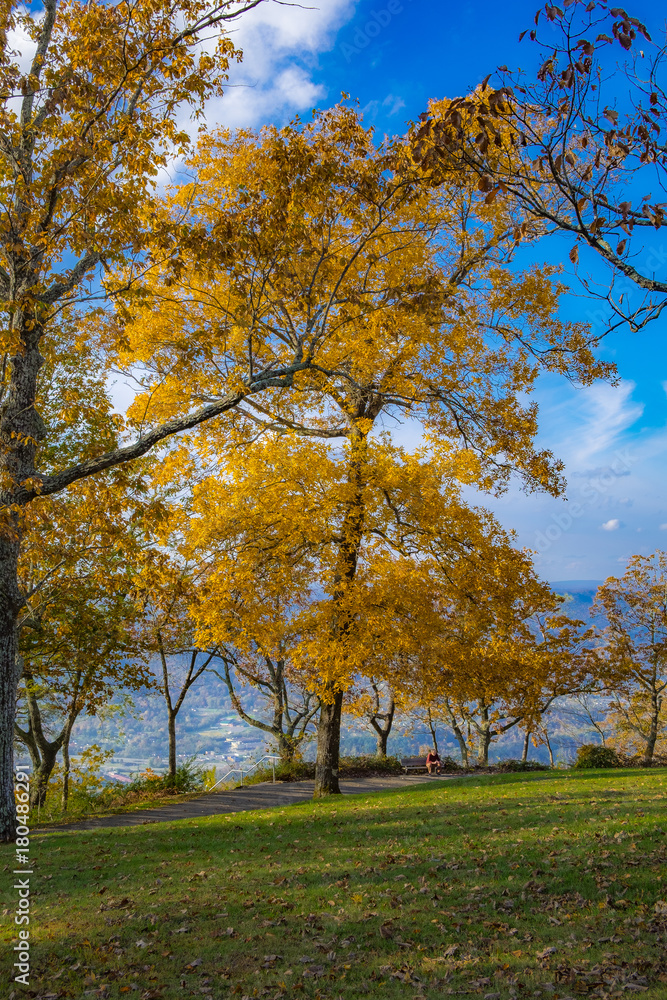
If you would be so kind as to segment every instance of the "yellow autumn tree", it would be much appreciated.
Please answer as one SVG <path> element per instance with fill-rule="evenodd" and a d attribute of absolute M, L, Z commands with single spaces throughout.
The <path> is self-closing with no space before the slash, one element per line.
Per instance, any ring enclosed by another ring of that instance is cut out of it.
<path fill-rule="evenodd" d="M 190 166 L 196 180 L 174 192 L 163 208 L 169 219 L 185 212 L 208 233 L 231 239 L 229 258 L 213 257 L 207 262 L 184 251 L 177 265 L 149 278 L 147 294 L 163 296 L 161 309 L 138 311 L 125 328 L 128 364 L 142 363 L 147 387 L 132 411 L 135 420 L 159 423 L 195 391 L 203 404 L 233 390 L 239 376 L 228 355 L 243 350 L 257 371 L 284 370 L 286 355 L 296 363 L 289 392 L 281 381 L 258 398 L 249 394 L 235 416 L 240 443 L 265 430 L 291 431 L 306 438 L 344 442 L 346 506 L 336 538 L 332 599 L 337 608 L 328 642 L 333 658 L 345 657 L 350 600 L 365 523 L 366 468 L 383 462 L 375 444 L 381 431 L 407 418 L 429 444 L 446 479 L 501 490 L 515 469 L 528 487 L 560 491 L 560 464 L 534 447 L 537 407 L 524 402 L 541 370 L 567 372 L 585 383 L 608 369 L 594 361 L 583 325 L 558 320 L 559 285 L 553 268 L 535 265 L 523 271 L 512 263 L 517 246 L 531 238 L 531 230 L 505 205 L 478 203 L 475 183 L 455 172 L 436 191 L 420 183 L 408 144 L 397 140 L 376 147 L 356 110 L 341 106 L 284 129 L 204 135 Z M 316 787 L 319 795 L 337 790 L 336 753 L 342 698 L 336 669 L 324 668 Z M 214 461 L 221 441 L 203 429 L 197 442 L 202 461 Z M 408 454 L 391 474 L 396 482 L 409 474 Z"/>
<path fill-rule="evenodd" d="M 375 559 L 368 605 L 383 609 L 374 621 L 374 646 L 366 648 L 366 670 L 384 677 L 407 710 L 446 720 L 458 740 L 463 758 L 467 762 L 469 741 L 465 731 L 473 732 L 480 762 L 487 763 L 491 740 L 519 724 L 535 726 L 556 697 L 576 691 L 588 682 L 589 663 L 583 652 L 584 626 L 559 613 L 562 599 L 537 577 L 528 553 L 517 551 L 510 537 L 483 511 L 431 509 L 408 557 Z"/>
<path fill-rule="evenodd" d="M 19 653 L 18 719 L 13 733 L 28 749 L 32 762 L 31 803 L 43 804 L 57 756 L 62 755 L 64 769 L 63 806 L 68 804 L 69 746 L 74 724 L 83 712 L 93 715 L 122 687 L 131 692 L 149 684 L 140 609 L 132 598 L 133 581 L 144 547 L 166 515 L 164 500 L 151 489 L 150 464 L 145 458 L 131 468 L 122 466 L 31 504 L 24 518 L 21 556 L 18 569 L 24 608 L 18 621 Z M 84 337 L 74 322 L 59 322 L 57 347 L 50 342 L 40 376 L 41 410 L 48 440 L 41 459 L 45 470 L 118 444 L 123 422 L 113 409 L 109 394 L 107 360 L 92 336 Z"/>
<path fill-rule="evenodd" d="M 427 453 L 413 454 L 384 440 L 368 441 L 356 484 L 349 481 L 349 443 L 338 447 L 295 435 L 269 433 L 245 448 L 241 465 L 233 448 L 222 473 L 206 478 L 194 492 L 187 544 L 207 550 L 211 571 L 190 610 L 198 626 L 198 642 L 234 648 L 241 659 L 256 652 L 285 664 L 285 677 L 317 692 L 326 713 L 332 689 L 341 707 L 328 727 L 318 726 L 318 750 L 331 770 L 332 790 L 336 792 L 342 696 L 357 689 L 364 676 L 389 685 L 403 703 L 435 704 L 444 696 L 467 701 L 479 692 L 480 677 L 485 671 L 485 693 L 516 706 L 521 689 L 521 717 L 538 717 L 547 677 L 567 691 L 572 681 L 562 634 L 554 645 L 548 667 L 541 668 L 539 641 L 525 619 L 536 611 L 557 608 L 559 601 L 535 576 L 528 559 L 512 547 L 511 541 L 488 512 L 466 506 L 444 462 Z M 361 484 L 363 517 L 356 540 L 354 573 L 341 581 L 341 546 L 346 538 L 351 492 Z"/>
<path fill-rule="evenodd" d="M 663 706 L 667 685 L 667 552 L 658 551 L 649 556 L 634 555 L 630 560 L 625 574 L 619 578 L 611 577 L 598 589 L 593 607 L 597 645 L 590 655 L 595 668 L 609 687 L 616 691 L 615 705 L 617 721 L 621 721 L 620 735 L 632 736 L 632 744 L 641 751 L 644 766 L 651 766 L 656 746 L 664 733 Z"/>
<path fill-rule="evenodd" d="M 120 295 L 132 280 L 132 261 L 139 271 L 174 255 L 175 248 L 193 238 L 185 226 L 160 227 L 150 202 L 158 172 L 189 143 L 182 114 L 198 114 L 206 97 L 220 92 L 229 63 L 237 54 L 227 32 L 230 23 L 262 0 L 226 0 L 212 5 L 203 0 L 178 0 L 171 4 L 145 0 L 129 3 L 124 0 L 47 0 L 28 5 L 8 0 L 0 7 L 0 309 L 3 313 L 0 433 L 0 840 L 13 839 L 15 826 L 12 739 L 18 679 L 17 626 L 25 602 L 17 575 L 26 507 L 37 498 L 63 491 L 71 484 L 143 455 L 155 444 L 182 428 L 223 411 L 233 400 L 201 412 L 186 406 L 166 425 L 107 450 L 102 440 L 92 456 L 77 455 L 47 471 L 42 464 L 43 450 L 49 448 L 39 392 L 39 372 L 50 343 L 58 343 L 57 317 L 76 303 L 101 295 L 100 286 Z M 123 289 L 109 280 L 110 268 L 126 267 Z"/>

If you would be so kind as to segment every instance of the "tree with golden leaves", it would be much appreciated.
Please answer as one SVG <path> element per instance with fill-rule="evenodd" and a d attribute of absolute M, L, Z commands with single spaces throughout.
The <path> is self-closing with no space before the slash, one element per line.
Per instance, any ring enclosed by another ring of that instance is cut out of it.
<path fill-rule="evenodd" d="M 194 239 L 182 224 L 161 228 L 151 206 L 157 174 L 189 141 L 178 120 L 184 110 L 198 114 L 206 97 L 220 92 L 230 60 L 237 54 L 227 32 L 230 23 L 262 0 L 222 0 L 214 5 L 201 0 L 179 0 L 170 6 L 153 0 L 81 3 L 77 0 L 49 0 L 33 5 L 4 0 L 0 14 L 0 232 L 0 306 L 4 315 L 0 388 L 0 706 L 0 840 L 12 839 L 15 830 L 12 737 L 19 670 L 17 625 L 26 602 L 17 574 L 27 505 L 84 479 L 143 455 L 158 442 L 189 426 L 224 412 L 250 390 L 264 386 L 258 370 L 238 376 L 244 387 L 202 408 L 192 399 L 164 423 L 106 448 L 103 440 L 92 455 L 76 454 L 68 461 L 45 469 L 43 457 L 50 445 L 41 411 L 39 372 L 51 342 L 59 343 L 55 318 L 78 302 L 100 295 L 99 286 L 119 295 L 135 273 L 173 256 L 174 248 Z M 110 280 L 110 270 L 121 266 L 125 273 L 123 288 Z M 25 52 L 13 51 L 16 38 L 25 40 Z M 285 373 L 273 371 L 262 378 L 280 379 Z M 201 232 L 193 241 L 201 247 Z"/>
<path fill-rule="evenodd" d="M 516 470 L 528 487 L 560 492 L 560 464 L 534 447 L 538 409 L 523 401 L 541 371 L 569 372 L 585 383 L 608 370 L 593 359 L 586 328 L 558 320 L 559 283 L 548 265 L 520 270 L 512 264 L 517 247 L 532 238 L 532 229 L 503 204 L 479 204 L 475 182 L 454 171 L 438 189 L 417 185 L 410 146 L 396 141 L 376 147 L 356 111 L 342 106 L 316 115 L 313 123 L 261 131 L 205 135 L 190 165 L 196 180 L 175 192 L 164 208 L 170 217 L 184 210 L 209 232 L 237 234 L 229 261 L 214 259 L 206 269 L 185 253 L 177 268 L 150 276 L 146 293 L 164 296 L 159 314 L 147 308 L 125 329 L 129 363 L 142 359 L 147 388 L 132 410 L 135 419 L 161 420 L 196 386 L 202 402 L 218 396 L 231 377 L 225 359 L 231 345 L 245 346 L 249 359 L 262 370 L 279 363 L 285 349 L 294 350 L 304 363 L 289 392 L 279 385 L 236 409 L 239 445 L 268 430 L 343 444 L 345 491 L 334 543 L 330 595 L 337 612 L 331 616 L 330 666 L 323 665 L 316 794 L 337 792 L 337 752 L 343 690 L 337 679 L 351 671 L 332 664 L 345 655 L 355 581 L 366 524 L 367 475 L 383 462 L 375 443 L 394 421 L 412 420 L 426 438 L 444 478 L 500 491 Z M 214 460 L 220 442 L 203 427 L 197 441 L 203 461 Z M 387 464 L 388 492 L 410 474 L 407 456 L 404 469 Z M 317 461 L 327 462 L 326 447 Z"/>
<path fill-rule="evenodd" d="M 142 551 L 165 516 L 164 498 L 154 492 L 147 458 L 130 467 L 121 466 L 102 476 L 86 479 L 30 505 L 24 518 L 19 580 L 24 601 L 19 623 L 19 717 L 14 733 L 29 750 L 33 766 L 30 802 L 43 805 L 49 779 L 58 755 L 62 755 L 65 773 L 63 800 L 67 803 L 71 731 L 81 713 L 95 714 L 120 686 L 133 691 L 150 684 L 140 610 L 131 595 Z M 84 337 L 73 322 L 58 324 L 58 344 L 48 343 L 40 376 L 41 409 L 48 442 L 41 455 L 44 470 L 118 444 L 123 422 L 113 409 L 109 394 L 107 361 L 93 337 Z"/>
<path fill-rule="evenodd" d="M 667 684 L 667 552 L 658 551 L 649 556 L 633 555 L 624 576 L 617 578 L 611 577 L 598 589 L 593 606 L 593 613 L 598 616 L 601 623 L 595 627 L 598 644 L 592 655 L 595 666 L 610 688 L 618 692 L 617 699 L 625 708 L 626 731 L 632 729 L 636 741 L 643 751 L 643 766 L 650 766 L 664 724 L 662 710 Z"/>
<path fill-rule="evenodd" d="M 325 704 L 331 690 L 354 699 L 364 676 L 389 686 L 403 704 L 435 705 L 448 695 L 462 704 L 479 694 L 484 674 L 484 694 L 514 707 L 519 718 L 539 718 L 548 678 L 560 691 L 571 689 L 572 677 L 564 633 L 545 655 L 526 619 L 537 611 L 555 610 L 559 600 L 536 578 L 527 557 L 517 551 L 489 513 L 463 504 L 458 485 L 433 455 L 415 455 L 382 439 L 368 441 L 360 476 L 364 516 L 359 533 L 354 574 L 341 587 L 340 552 L 350 508 L 349 443 L 337 447 L 293 434 L 268 433 L 244 450 L 242 465 L 233 453 L 221 474 L 205 478 L 194 493 L 188 543 L 208 549 L 211 571 L 192 609 L 201 642 L 240 649 L 285 661 L 287 677 L 313 689 Z M 326 752 L 336 792 L 341 713 L 332 726 L 318 728 L 318 752 Z"/>
<path fill-rule="evenodd" d="M 534 728 L 556 697 L 579 690 L 588 683 L 589 664 L 582 651 L 583 625 L 559 613 L 562 600 L 536 575 L 528 554 L 514 550 L 510 539 L 499 530 L 482 539 L 452 566 L 442 560 L 441 543 L 432 549 L 428 575 L 420 592 L 415 578 L 410 587 L 410 598 L 416 610 L 402 621 L 401 640 L 406 643 L 403 664 L 392 680 L 393 687 L 420 717 L 430 721 L 433 735 L 433 717 L 445 722 L 456 738 L 465 764 L 473 747 L 480 763 L 486 764 L 492 740 L 520 724 Z"/>

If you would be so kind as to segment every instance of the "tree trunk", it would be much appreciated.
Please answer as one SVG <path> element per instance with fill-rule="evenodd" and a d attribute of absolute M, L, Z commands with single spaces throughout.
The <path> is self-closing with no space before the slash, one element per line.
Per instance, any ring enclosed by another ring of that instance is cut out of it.
<path fill-rule="evenodd" d="M 173 785 L 175 781 L 177 768 L 176 761 L 176 713 L 168 705 L 168 730 L 169 752 L 168 777 L 168 784 Z"/>
<path fill-rule="evenodd" d="M 347 479 L 353 491 L 344 520 L 341 534 L 343 538 L 338 553 L 336 575 L 336 588 L 332 599 L 341 617 L 337 620 L 333 630 L 338 644 L 352 634 L 351 610 L 344 607 L 344 599 L 355 578 L 364 524 L 364 507 L 363 496 L 365 484 L 364 470 L 367 451 L 367 434 L 355 421 L 348 437 L 350 445 Z M 340 793 L 338 774 L 340 750 L 340 738 L 343 692 L 334 682 L 328 681 L 320 709 L 314 799 Z"/>
<path fill-rule="evenodd" d="M 19 585 L 18 566 L 22 533 L 22 514 L 14 505 L 14 491 L 36 476 L 36 452 L 45 432 L 44 424 L 35 408 L 38 373 L 43 363 L 39 348 L 43 325 L 28 292 L 36 285 L 36 277 L 29 253 L 21 248 L 11 254 L 8 268 L 13 289 L 11 297 L 17 305 L 10 313 L 10 338 L 18 346 L 10 360 L 10 374 L 0 408 L 0 478 L 3 484 L 2 495 L 3 512 L 0 527 L 0 841 L 13 841 L 16 835 L 16 818 L 14 792 L 13 743 L 18 687 L 21 670 L 18 655 L 18 618 L 25 601 Z"/>
<path fill-rule="evenodd" d="M 339 765 L 340 743 L 340 735 L 343 695 L 343 691 L 331 689 L 327 692 L 332 700 L 321 702 L 318 737 L 314 797 L 319 798 L 334 794 L 340 794 L 338 771 Z"/>
<path fill-rule="evenodd" d="M 395 699 L 390 694 L 390 702 L 386 713 L 380 713 L 380 699 L 378 690 L 375 687 L 376 697 L 376 713 L 370 717 L 371 724 L 377 734 L 376 752 L 379 757 L 387 757 L 387 748 L 388 738 L 392 728 L 395 711 Z M 382 726 L 380 720 L 385 721 L 386 725 Z"/>
<path fill-rule="evenodd" d="M 659 729 L 659 721 L 662 699 L 653 691 L 651 694 L 651 715 L 650 726 L 645 749 L 642 765 L 646 767 L 650 767 L 653 761 L 653 757 Z"/>
<path fill-rule="evenodd" d="M 436 728 L 434 725 L 430 708 L 428 708 L 427 713 L 428 723 L 432 738 L 433 747 L 436 753 L 438 753 L 438 748 L 436 732 Z"/>
<path fill-rule="evenodd" d="M 465 736 L 447 699 L 445 699 L 444 703 L 449 719 L 451 728 L 459 745 L 462 763 L 463 767 L 467 769 L 469 765 L 468 747 Z"/>
<path fill-rule="evenodd" d="M 31 671 L 23 666 L 22 671 L 25 681 L 25 694 L 28 711 L 28 729 L 24 731 L 15 722 L 14 727 L 15 736 L 29 749 L 33 765 L 33 779 L 31 784 L 30 799 L 31 808 L 44 806 L 47 795 L 49 780 L 65 738 L 68 732 L 67 723 L 54 740 L 48 740 L 44 731 L 40 709 Z M 70 720 L 69 732 L 74 720 Z"/>
<path fill-rule="evenodd" d="M 291 738 L 280 729 L 275 734 L 278 752 L 281 762 L 288 764 L 295 760 L 298 740 Z"/>
<path fill-rule="evenodd" d="M 478 763 L 482 766 L 488 766 L 489 758 L 489 750 L 492 739 L 492 734 L 489 726 L 487 726 L 482 729 L 480 736 L 480 742 L 478 758 Z"/>
<path fill-rule="evenodd" d="M 52 746 L 47 750 L 42 749 L 42 760 L 34 781 L 35 802 L 40 808 L 44 806 L 47 795 L 48 785 L 52 772 L 56 765 L 57 761 L 58 748 Z"/>
<path fill-rule="evenodd" d="M 526 763 L 528 758 L 529 744 L 531 734 L 530 731 L 526 731 L 523 747 L 521 762 Z"/>
<path fill-rule="evenodd" d="M 18 598 L 17 567 L 18 545 L 5 538 L 0 540 L 0 842 L 14 841 L 16 834 L 16 819 L 14 789 L 14 768 L 13 747 L 17 697 L 20 674 L 20 667 L 17 655 L 17 627 L 16 622 L 19 604 Z M 1 530 L 10 532 L 9 526 L 3 525 Z"/>
<path fill-rule="evenodd" d="M 477 730 L 480 740 L 478 752 L 478 764 L 482 766 L 488 766 L 489 756 L 489 749 L 493 734 L 491 730 L 491 723 L 489 719 L 489 707 L 484 704 L 479 706 L 482 722 L 480 724 L 475 721 L 475 727 Z"/>
<path fill-rule="evenodd" d="M 33 770 L 32 779 L 30 785 L 30 809 L 44 806 L 47 795 L 49 779 L 57 761 L 57 756 L 60 749 L 60 741 L 49 742 L 45 740 L 37 741 L 32 730 L 23 731 L 15 724 L 15 734 L 28 749 L 31 758 Z"/>
<path fill-rule="evenodd" d="M 552 768 L 555 766 L 554 762 L 554 758 L 552 746 L 551 742 L 549 738 L 548 732 L 545 728 L 544 733 L 544 738 L 548 751 L 549 755 L 550 765 Z"/>
<path fill-rule="evenodd" d="M 68 805 L 69 789 L 70 768 L 69 743 L 69 739 L 63 742 L 62 750 L 63 764 L 63 778 L 62 801 L 62 811 L 66 813 Z"/>

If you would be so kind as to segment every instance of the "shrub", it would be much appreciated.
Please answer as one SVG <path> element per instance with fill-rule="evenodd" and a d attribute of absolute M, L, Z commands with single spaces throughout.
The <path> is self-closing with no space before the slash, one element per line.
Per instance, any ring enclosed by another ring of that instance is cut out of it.
<path fill-rule="evenodd" d="M 341 778 L 352 777 L 395 775 L 399 775 L 403 773 L 399 758 L 391 756 L 362 755 L 354 757 L 342 757 L 339 764 L 339 774 Z"/>
<path fill-rule="evenodd" d="M 502 773 L 513 772 L 527 772 L 546 771 L 550 770 L 550 766 L 541 762 L 532 760 L 507 759 L 498 762 L 493 765 L 495 770 Z"/>
<path fill-rule="evenodd" d="M 448 755 L 441 760 L 441 770 L 445 772 L 460 772 L 464 770 L 461 764 Z"/>
<path fill-rule="evenodd" d="M 598 744 L 584 744 L 577 749 L 577 757 L 573 767 L 579 769 L 613 768 L 621 766 L 621 762 L 616 751 L 609 747 Z"/>
<path fill-rule="evenodd" d="M 275 775 L 276 781 L 292 781 L 305 780 L 314 778 L 315 772 L 315 763 L 298 758 L 288 761 L 276 761 L 275 768 Z M 247 780 L 252 783 L 258 781 L 268 781 L 272 780 L 273 771 L 270 766 L 259 769 L 251 774 Z"/>
<path fill-rule="evenodd" d="M 178 765 L 173 779 L 167 774 L 158 774 L 149 767 L 124 788 L 129 793 L 165 794 L 175 794 L 205 790 L 211 776 L 210 772 L 195 764 L 196 757 L 194 756 Z"/>

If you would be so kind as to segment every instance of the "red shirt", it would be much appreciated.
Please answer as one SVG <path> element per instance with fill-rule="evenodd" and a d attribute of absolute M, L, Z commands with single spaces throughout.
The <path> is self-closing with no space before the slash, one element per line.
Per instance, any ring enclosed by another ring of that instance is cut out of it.
<path fill-rule="evenodd" d="M 426 759 L 426 763 L 432 763 L 440 761 L 439 755 L 436 753 L 429 752 Z"/>

